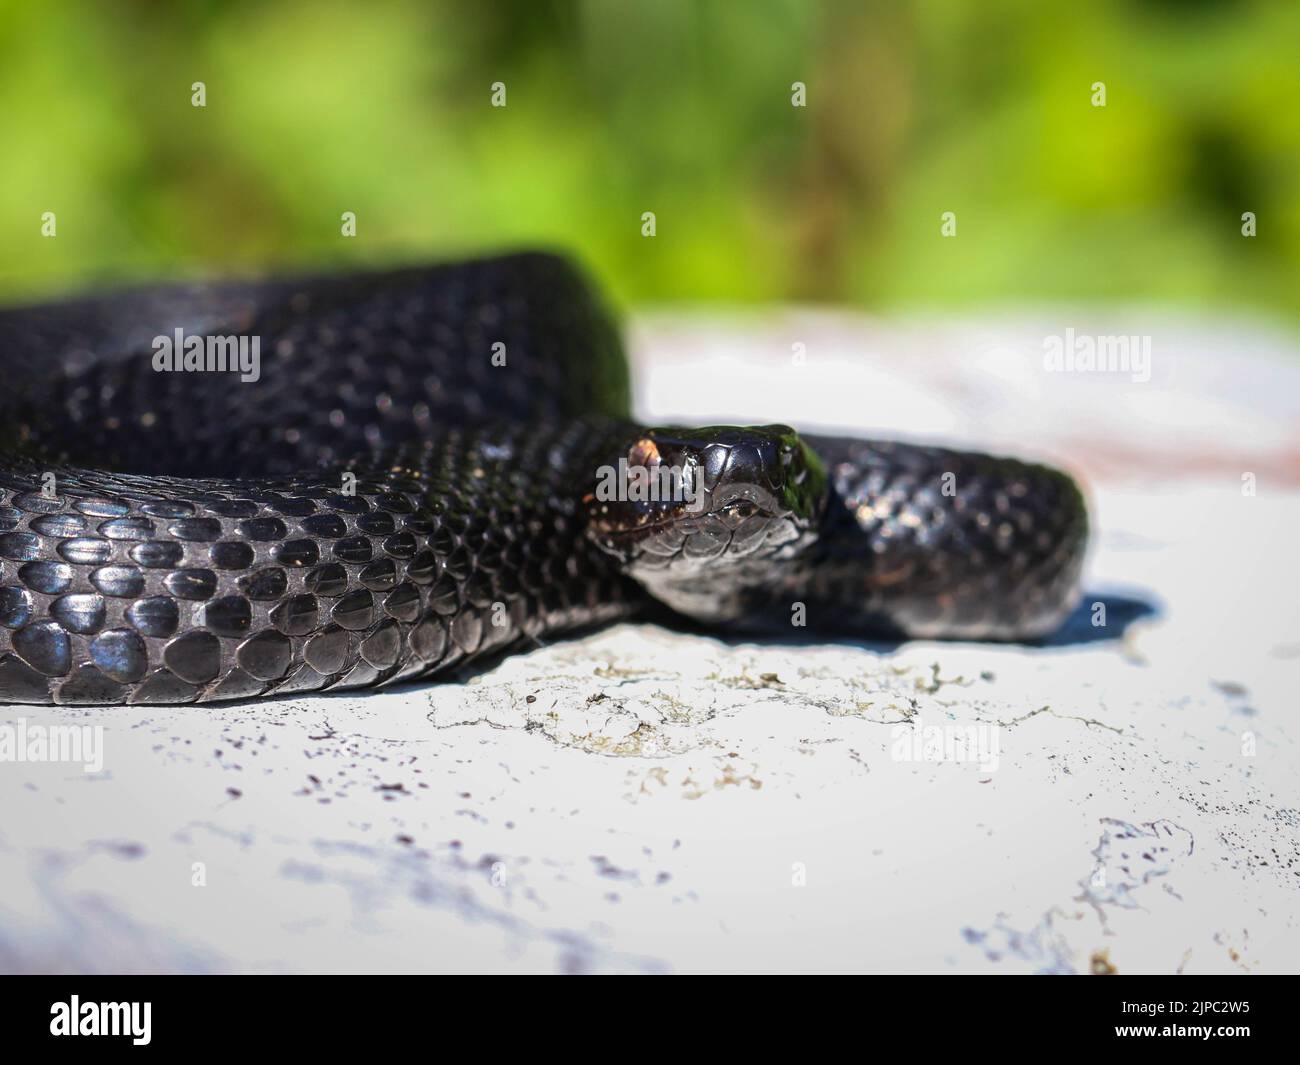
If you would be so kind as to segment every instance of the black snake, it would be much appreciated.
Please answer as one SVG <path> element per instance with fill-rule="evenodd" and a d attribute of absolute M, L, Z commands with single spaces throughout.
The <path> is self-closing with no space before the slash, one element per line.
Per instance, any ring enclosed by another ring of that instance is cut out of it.
<path fill-rule="evenodd" d="M 149 287 L 0 311 L 0 361 L 6 378 L 0 424 L 0 701 L 23 703 L 181 703 L 366 686 L 421 677 L 566 630 L 632 615 L 654 602 L 713 626 L 1020 640 L 1049 633 L 1071 607 L 1087 536 L 1086 508 L 1071 478 L 1040 465 L 916 445 L 798 435 L 786 426 L 651 428 L 631 421 L 627 371 L 615 326 L 567 261 L 539 253 L 430 267 L 324 278 Z"/>

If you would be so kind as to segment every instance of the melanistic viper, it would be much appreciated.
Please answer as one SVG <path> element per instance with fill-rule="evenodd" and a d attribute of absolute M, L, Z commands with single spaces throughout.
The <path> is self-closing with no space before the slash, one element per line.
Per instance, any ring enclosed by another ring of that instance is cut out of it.
<path fill-rule="evenodd" d="M 146 287 L 0 311 L 0 358 L 7 380 L 0 410 L 0 702 L 82 704 L 195 702 L 376 685 L 428 675 L 556 633 L 635 614 L 653 601 L 710 626 L 788 629 L 796 614 L 812 632 L 1022 640 L 1049 633 L 1071 608 L 1087 539 L 1086 507 L 1072 479 L 1044 466 L 985 455 L 882 441 L 802 436 L 786 426 L 639 426 L 629 416 L 628 372 L 615 327 L 579 273 L 562 257 L 532 253 L 413 269 L 318 278 Z"/>

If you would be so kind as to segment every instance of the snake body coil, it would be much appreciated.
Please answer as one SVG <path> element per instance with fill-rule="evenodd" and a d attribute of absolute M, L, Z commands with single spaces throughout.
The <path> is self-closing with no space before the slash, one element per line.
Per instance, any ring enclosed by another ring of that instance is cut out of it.
<path fill-rule="evenodd" d="M 424 676 L 561 631 L 631 615 L 653 600 L 700 620 L 729 627 L 788 625 L 797 610 L 812 630 L 1022 639 L 1051 631 L 1070 607 L 1086 540 L 1086 511 L 1071 479 L 1045 467 L 974 454 L 874 441 L 800 437 L 787 427 L 640 427 L 629 418 L 627 373 L 616 332 L 577 273 L 562 259 L 530 254 L 421 269 L 299 281 L 156 287 L 0 312 L 0 359 L 9 385 L 0 407 L 0 702 L 84 704 L 193 702 L 365 686 Z M 196 360 L 161 366 L 156 338 L 257 338 L 257 377 Z M 671 470 L 677 494 L 637 491 Z"/>

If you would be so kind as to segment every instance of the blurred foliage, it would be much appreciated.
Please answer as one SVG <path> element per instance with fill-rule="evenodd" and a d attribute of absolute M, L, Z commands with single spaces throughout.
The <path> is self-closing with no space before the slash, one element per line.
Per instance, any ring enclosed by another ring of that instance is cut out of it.
<path fill-rule="evenodd" d="M 1084 5 L 1021 0 L 563 0 L 359 2 L 41 3 L 0 0 L 0 298 L 23 296 L 109 280 L 192 276 L 330 264 L 408 261 L 508 246 L 546 244 L 575 250 L 621 301 L 830 299 L 880 307 L 999 300 L 1154 299 L 1300 313 L 1300 3 L 1104 0 Z M 957 212 L 957 238 L 940 237 L 941 212 Z M 357 238 L 340 237 L 340 214 L 357 212 Z M 58 237 L 40 236 L 43 211 L 57 212 Z M 1258 215 L 1258 237 L 1241 237 L 1241 212 Z M 207 84 L 207 107 L 191 107 L 191 82 Z M 791 106 L 792 82 L 807 83 L 807 108 Z M 490 107 L 491 84 L 506 83 L 507 107 Z M 641 236 L 641 212 L 657 213 L 657 236 Z M 1093 82 L 1106 83 L 1107 107 L 1090 106 Z"/>

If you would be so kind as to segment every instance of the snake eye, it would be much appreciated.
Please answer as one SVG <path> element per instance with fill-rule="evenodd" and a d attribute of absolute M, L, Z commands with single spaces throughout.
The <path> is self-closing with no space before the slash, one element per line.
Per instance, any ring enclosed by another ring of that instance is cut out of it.
<path fill-rule="evenodd" d="M 657 466 L 661 460 L 660 454 L 657 444 L 651 439 L 647 437 L 639 440 L 630 447 L 627 460 L 630 468 Z"/>

